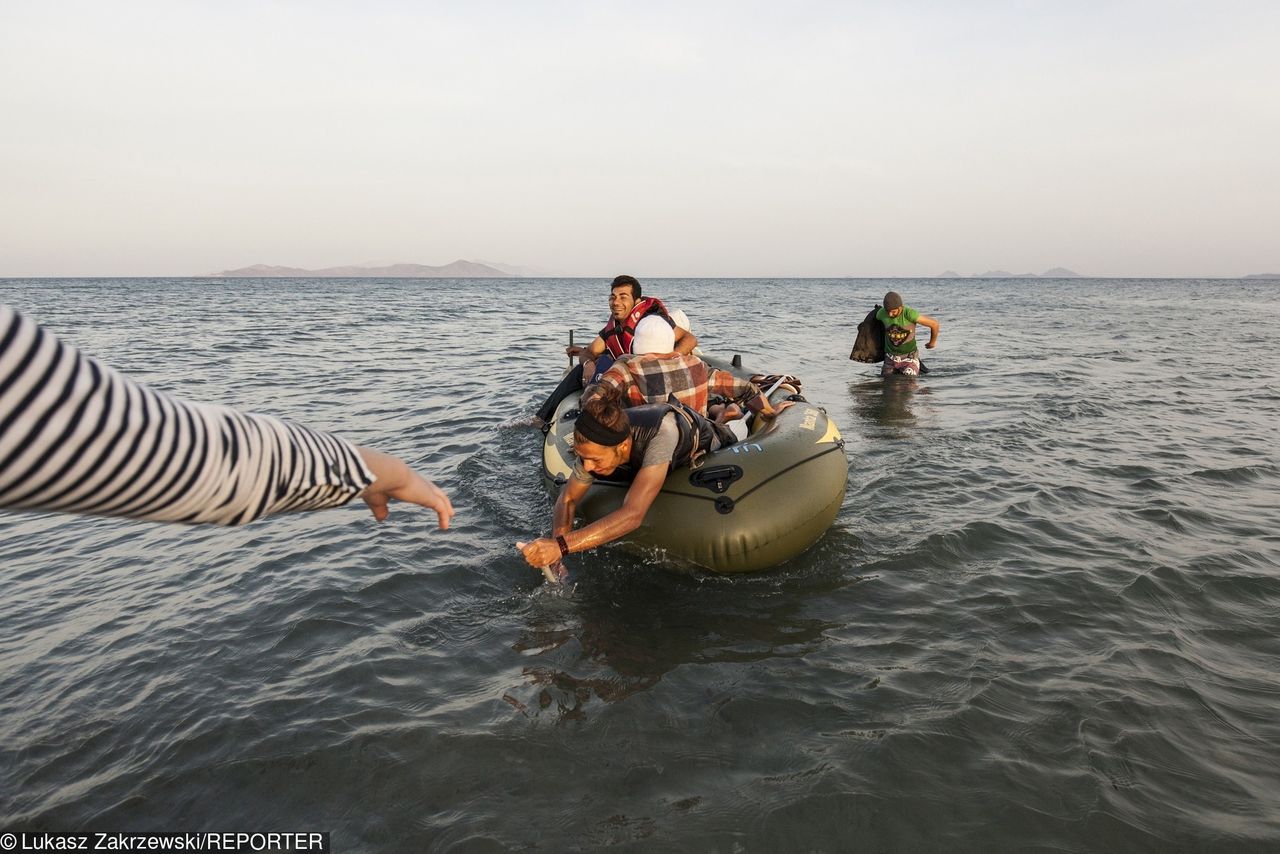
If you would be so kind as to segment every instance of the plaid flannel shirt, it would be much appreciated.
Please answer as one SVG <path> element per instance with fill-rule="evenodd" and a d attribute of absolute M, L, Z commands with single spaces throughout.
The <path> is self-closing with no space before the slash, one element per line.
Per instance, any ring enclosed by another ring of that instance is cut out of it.
<path fill-rule="evenodd" d="M 734 400 L 749 398 L 748 404 L 754 412 L 764 406 L 759 387 L 726 371 L 712 368 L 694 355 L 677 354 L 666 357 L 626 355 L 614 362 L 601 378 L 599 386 L 608 386 L 620 391 L 624 407 L 636 406 L 651 403 L 666 403 L 670 394 L 674 394 L 678 400 L 701 414 L 706 415 L 709 397 L 715 395 Z"/>

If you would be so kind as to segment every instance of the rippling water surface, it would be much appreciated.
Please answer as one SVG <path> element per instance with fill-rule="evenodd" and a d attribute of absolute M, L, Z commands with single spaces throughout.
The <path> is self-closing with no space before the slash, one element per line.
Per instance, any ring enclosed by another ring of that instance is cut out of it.
<path fill-rule="evenodd" d="M 776 571 L 733 579 L 677 573 L 614 546 L 573 558 L 567 589 L 544 588 L 512 543 L 549 530 L 550 505 L 539 484 L 540 434 L 522 424 L 558 377 L 570 325 L 582 341 L 606 316 L 606 281 L 6 280 L 0 297 L 106 362 L 176 395 L 285 416 L 403 456 L 450 492 L 459 515 L 443 535 L 425 512 L 400 506 L 379 526 L 361 505 L 225 530 L 28 514 L 0 514 L 0 827 L 40 830 L 331 830 L 337 851 L 655 850 L 709 852 L 846 851 L 1274 851 L 1280 844 L 1280 369 L 1270 347 L 1280 336 L 1280 292 L 1275 283 L 1210 281 L 665 280 L 647 289 L 688 312 L 707 352 L 743 354 L 746 365 L 801 375 L 808 398 L 830 411 L 848 440 L 850 487 L 837 523 L 813 549 Z M 855 323 L 890 286 L 944 326 L 927 378 L 886 382 L 847 358 Z"/>

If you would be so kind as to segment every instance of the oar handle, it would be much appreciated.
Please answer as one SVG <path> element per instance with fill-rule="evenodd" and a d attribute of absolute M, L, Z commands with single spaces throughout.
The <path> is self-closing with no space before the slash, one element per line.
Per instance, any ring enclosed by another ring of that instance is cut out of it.
<path fill-rule="evenodd" d="M 779 377 L 779 378 L 764 394 L 766 401 L 780 385 L 782 385 L 786 377 L 784 375 Z"/>
<path fill-rule="evenodd" d="M 772 405 L 771 396 L 786 379 L 786 375 L 781 375 L 777 381 L 766 391 L 763 392 L 762 395 L 765 401 Z M 745 417 L 746 422 L 749 426 L 754 423 L 756 416 L 756 412 L 751 412 Z"/>

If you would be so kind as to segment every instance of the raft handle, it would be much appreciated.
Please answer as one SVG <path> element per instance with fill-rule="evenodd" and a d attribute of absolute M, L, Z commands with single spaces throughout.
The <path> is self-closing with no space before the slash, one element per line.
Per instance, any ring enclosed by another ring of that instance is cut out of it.
<path fill-rule="evenodd" d="M 697 470 L 690 474 L 689 481 L 692 486 L 706 488 L 717 494 L 724 493 L 731 484 L 743 476 L 743 469 L 736 465 L 721 465 Z M 720 512 L 728 512 L 726 509 Z"/>

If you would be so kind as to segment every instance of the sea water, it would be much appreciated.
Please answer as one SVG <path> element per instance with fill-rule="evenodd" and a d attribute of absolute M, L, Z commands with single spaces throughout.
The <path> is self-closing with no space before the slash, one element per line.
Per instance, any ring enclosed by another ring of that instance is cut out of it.
<path fill-rule="evenodd" d="M 704 350 L 764 371 L 794 373 L 843 430 L 850 467 L 847 497 L 835 524 L 811 550 L 775 570 L 736 578 L 675 572 L 653 557 L 610 546 L 569 559 L 569 584 L 550 589 L 513 544 L 549 532 L 551 509 L 540 482 L 540 435 L 527 420 L 561 375 L 569 329 L 584 344 L 607 317 L 607 278 L 587 280 L 0 280 L 0 298 L 110 365 L 175 395 L 283 416 L 401 456 L 449 492 L 458 513 L 449 532 L 437 532 L 431 513 L 398 504 L 380 526 L 361 504 L 223 530 L 25 513 L 0 516 L 0 830 L 332 831 L 335 851 L 653 850 L 703 852 L 853 851 L 1264 851 L 1280 847 L 1280 367 L 1280 290 L 1274 282 L 1206 280 L 653 280 L 645 290 L 688 312 Z M 943 327 L 925 378 L 887 380 L 847 358 L 858 320 L 890 288 Z"/>

